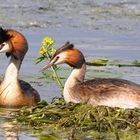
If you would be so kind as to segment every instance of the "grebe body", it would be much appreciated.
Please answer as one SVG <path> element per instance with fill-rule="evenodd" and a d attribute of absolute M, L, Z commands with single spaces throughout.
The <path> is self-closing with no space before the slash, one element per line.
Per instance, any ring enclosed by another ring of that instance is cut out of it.
<path fill-rule="evenodd" d="M 67 80 L 65 84 L 63 93 L 65 101 L 68 102 L 72 102 L 77 103 L 82 102 L 86 102 L 96 106 L 97 105 L 101 105 L 114 107 L 127 108 L 131 108 L 140 107 L 140 85 L 134 83 L 130 81 L 121 79 L 110 79 L 112 78 L 106 79 L 95 79 L 87 81 L 84 81 L 85 74 L 86 70 L 86 66 L 85 59 L 83 55 L 78 49 L 74 48 L 73 44 L 70 44 L 68 41 L 66 44 L 57 50 L 50 61 L 47 66 L 46 66 L 41 70 L 44 70 L 52 66 L 52 65 L 56 65 L 60 64 L 65 63 L 74 68 Z"/>
<path fill-rule="evenodd" d="M 18 79 L 18 75 L 20 67 L 25 55 L 28 50 L 28 46 L 27 41 L 24 36 L 20 33 L 14 30 L 8 29 L 10 30 L 5 30 L 1 28 L 0 29 L 0 53 L 6 53 L 7 58 L 8 57 L 12 57 L 10 58 L 10 62 L 7 68 L 3 79 L 0 84 L 0 106 L 9 107 L 17 107 L 35 105 L 39 100 L 40 102 L 40 97 L 38 93 L 35 89 L 31 87 L 31 85 L 24 81 Z"/>

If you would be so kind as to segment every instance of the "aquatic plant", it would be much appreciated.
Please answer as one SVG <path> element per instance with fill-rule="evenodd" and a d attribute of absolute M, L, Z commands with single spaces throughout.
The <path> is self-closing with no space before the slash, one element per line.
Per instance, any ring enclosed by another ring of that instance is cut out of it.
<path fill-rule="evenodd" d="M 109 61 L 108 59 L 94 59 L 92 60 L 91 60 L 85 63 L 88 65 L 95 66 L 106 66 Z"/>
<path fill-rule="evenodd" d="M 133 62 L 129 61 L 119 60 L 115 60 L 101 59 L 92 59 L 86 62 L 86 64 L 90 66 L 108 66 L 106 65 L 111 66 L 126 67 L 140 67 L 140 61 L 136 60 L 132 61 Z"/>
<path fill-rule="evenodd" d="M 102 134 L 102 136 L 106 134 L 110 137 L 109 133 L 110 134 L 113 135 L 114 140 L 115 139 L 119 139 L 125 136 L 123 135 L 127 133 L 127 137 L 130 136 L 133 131 L 136 135 L 140 134 L 140 110 L 138 109 L 126 109 L 114 108 L 103 106 L 93 106 L 85 103 L 81 103 L 77 104 L 71 103 L 66 104 L 63 99 L 64 98 L 54 98 L 51 104 L 48 104 L 44 101 L 41 102 L 36 106 L 29 108 L 26 107 L 22 108 L 19 114 L 16 119 L 19 122 L 24 122 L 24 124 L 30 124 L 33 130 L 39 130 L 44 133 L 45 128 L 50 130 L 50 129 L 59 136 L 62 133 L 66 134 L 68 138 L 69 137 L 80 138 L 79 134 L 84 136 L 88 136 L 93 137 L 98 136 Z M 59 132 L 59 134 L 56 133 Z M 130 137 L 133 138 L 133 136 Z"/>
<path fill-rule="evenodd" d="M 35 60 L 36 65 L 37 64 L 43 61 L 44 60 L 50 61 L 48 60 L 50 60 L 52 56 L 56 51 L 52 46 L 53 46 L 55 42 L 52 38 L 48 37 L 44 37 L 42 41 L 42 45 L 39 50 L 39 53 L 41 56 Z M 58 69 L 58 67 L 56 66 L 52 66 L 51 68 L 53 72 L 54 76 L 54 77 L 57 81 L 59 85 L 61 88 L 62 90 L 64 86 L 64 85 L 60 79 L 60 78 L 57 71 Z M 43 71 L 42 73 L 44 73 Z"/>

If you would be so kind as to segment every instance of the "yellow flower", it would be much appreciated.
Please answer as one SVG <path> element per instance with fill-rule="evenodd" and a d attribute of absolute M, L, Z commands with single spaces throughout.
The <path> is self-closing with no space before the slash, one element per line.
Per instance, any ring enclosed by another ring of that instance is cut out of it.
<path fill-rule="evenodd" d="M 50 50 L 51 54 L 53 54 L 57 51 L 53 48 L 51 48 L 51 52 Z"/>
<path fill-rule="evenodd" d="M 39 54 L 43 55 L 46 54 L 47 50 L 45 46 L 42 46 L 39 50 Z"/>
<path fill-rule="evenodd" d="M 52 38 L 48 37 L 44 37 L 43 41 L 42 39 L 42 44 L 45 45 L 53 45 L 54 44 L 54 40 Z"/>

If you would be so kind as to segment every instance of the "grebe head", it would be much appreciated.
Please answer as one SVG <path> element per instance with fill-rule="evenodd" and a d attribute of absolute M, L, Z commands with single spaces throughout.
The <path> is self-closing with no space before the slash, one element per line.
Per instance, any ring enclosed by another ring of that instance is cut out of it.
<path fill-rule="evenodd" d="M 21 61 L 24 57 L 24 56 L 28 49 L 28 45 L 26 40 L 24 36 L 20 33 L 14 30 L 9 29 L 7 30 L 0 28 L 0 53 L 6 53 L 7 58 L 8 57 L 12 55 L 17 59 L 21 59 Z"/>
<path fill-rule="evenodd" d="M 11 45 L 9 43 L 9 39 L 10 41 L 11 37 L 8 33 L 7 35 L 7 30 L 2 30 L 4 29 L 0 28 L 0 50 L 1 54 L 3 52 L 10 52 L 11 50 Z"/>
<path fill-rule="evenodd" d="M 83 64 L 84 62 L 85 64 L 85 60 L 83 55 L 78 49 L 74 48 L 74 45 L 69 43 L 70 42 L 66 42 L 65 45 L 64 45 L 56 51 L 56 52 L 52 57 L 50 61 L 47 66 L 44 66 L 42 70 L 42 71 L 54 65 L 62 64 L 65 63 L 69 65 L 74 68 L 81 68 Z"/>

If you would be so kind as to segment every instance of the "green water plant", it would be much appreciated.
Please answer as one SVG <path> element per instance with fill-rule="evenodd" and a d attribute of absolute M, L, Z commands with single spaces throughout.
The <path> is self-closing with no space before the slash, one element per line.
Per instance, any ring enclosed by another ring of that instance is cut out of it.
<path fill-rule="evenodd" d="M 42 41 L 42 44 L 39 50 L 39 53 L 41 56 L 35 60 L 36 65 L 37 64 L 43 61 L 44 60 L 50 61 L 48 60 L 50 60 L 52 56 L 56 51 L 53 47 L 53 46 L 55 43 L 55 42 L 52 38 L 48 37 L 44 37 Z M 58 83 L 61 89 L 63 89 L 64 85 L 60 79 L 60 78 L 58 74 L 58 70 L 57 72 L 58 68 L 57 66 L 52 66 L 51 68 L 53 72 L 54 76 L 53 78 L 55 78 L 55 79 Z"/>
<path fill-rule="evenodd" d="M 140 61 L 136 60 L 132 61 L 116 60 L 101 59 L 92 59 L 86 62 L 86 64 L 90 66 L 111 66 L 126 67 L 140 67 Z"/>
<path fill-rule="evenodd" d="M 135 60 L 131 63 L 134 65 L 138 66 L 139 68 L 140 64 L 140 61 L 139 60 Z"/>
<path fill-rule="evenodd" d="M 31 125 L 32 129 L 40 129 L 43 133 L 45 129 L 50 129 L 55 133 L 60 136 L 60 134 L 64 134 L 64 132 L 67 136 L 73 135 L 74 139 L 76 137 L 80 138 L 79 134 L 80 132 L 80 135 L 89 136 L 94 138 L 97 135 L 101 135 L 108 138 L 110 137 L 110 134 L 113 135 L 113 139 L 117 139 L 118 140 L 123 137 L 125 137 L 124 133 L 125 135 L 127 132 L 127 136 L 131 136 L 131 140 L 134 136 L 130 134 L 134 132 L 135 136 L 138 135 L 140 134 L 140 110 L 138 109 L 126 109 L 114 108 L 103 106 L 94 106 L 84 103 L 77 103 L 79 104 L 70 103 L 66 104 L 63 99 L 64 98 L 54 98 L 51 104 L 48 104 L 44 101 L 41 102 L 36 106 L 29 108 L 25 107 L 21 110 L 19 115 L 17 117 L 18 122 L 23 122 Z"/>
<path fill-rule="evenodd" d="M 88 65 L 95 66 L 106 66 L 108 64 L 109 60 L 107 59 L 95 59 L 91 60 L 85 63 Z"/>

